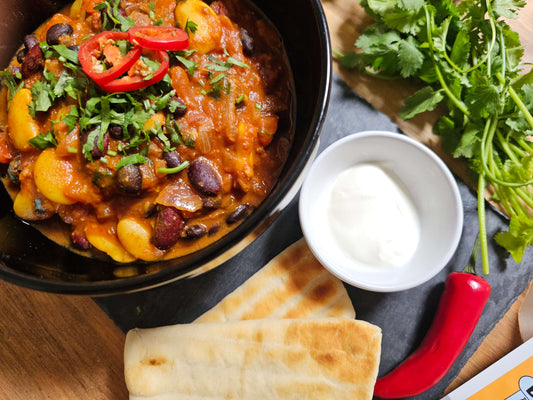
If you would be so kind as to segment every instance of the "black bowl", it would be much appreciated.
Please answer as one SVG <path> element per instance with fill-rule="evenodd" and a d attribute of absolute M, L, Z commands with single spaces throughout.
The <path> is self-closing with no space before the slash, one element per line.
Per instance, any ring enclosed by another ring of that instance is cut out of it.
<path fill-rule="evenodd" d="M 296 94 L 296 105 L 293 128 L 294 138 L 287 162 L 274 189 L 261 205 L 237 228 L 213 244 L 195 253 L 178 259 L 151 263 L 139 263 L 123 265 L 78 255 L 48 239 L 33 227 L 20 221 L 13 214 L 11 200 L 1 184 L 0 193 L 0 278 L 19 285 L 43 291 L 70 294 L 101 295 L 134 291 L 153 287 L 182 278 L 200 274 L 217 266 L 237 253 L 259 236 L 296 195 L 306 170 L 317 149 L 318 139 L 328 104 L 331 78 L 331 48 L 327 24 L 320 0 L 254 0 L 255 4 L 274 24 L 282 36 L 293 74 Z M 0 37 L 10 39 L 0 51 L 0 67 L 4 68 L 22 41 L 24 34 L 31 32 L 48 17 L 68 2 L 60 0 L 7 0 L 0 12 Z"/>

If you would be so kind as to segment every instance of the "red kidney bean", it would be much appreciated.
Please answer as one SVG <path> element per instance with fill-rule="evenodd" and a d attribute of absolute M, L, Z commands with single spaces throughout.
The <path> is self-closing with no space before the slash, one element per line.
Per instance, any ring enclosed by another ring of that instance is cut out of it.
<path fill-rule="evenodd" d="M 189 179 L 194 188 L 206 196 L 216 196 L 221 191 L 222 185 L 222 180 L 219 174 L 213 166 L 204 158 L 198 158 L 189 165 L 188 174 Z"/>
<path fill-rule="evenodd" d="M 161 207 L 156 217 L 151 241 L 154 246 L 161 250 L 166 250 L 172 247 L 180 238 L 183 225 L 183 220 L 179 211 L 172 207 Z"/>
<path fill-rule="evenodd" d="M 73 232 L 71 238 L 74 247 L 81 250 L 88 250 L 92 247 L 85 235 L 82 234 L 78 232 Z"/>
<path fill-rule="evenodd" d="M 24 57 L 23 61 L 21 65 L 21 71 L 23 78 L 27 78 L 31 76 L 40 70 L 44 67 L 44 56 L 40 46 L 34 46 L 28 50 Z"/>

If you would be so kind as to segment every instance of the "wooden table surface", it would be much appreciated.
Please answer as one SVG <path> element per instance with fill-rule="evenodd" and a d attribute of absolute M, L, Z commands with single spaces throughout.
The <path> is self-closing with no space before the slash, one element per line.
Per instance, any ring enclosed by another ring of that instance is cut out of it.
<path fill-rule="evenodd" d="M 97 305 L 89 296 L 65 296 L 38 292 L 18 287 L 8 283 L 0 282 L 0 297 L 2 306 L 0 312 L 0 398 L 32 400 L 37 399 L 127 399 L 127 392 L 123 377 L 123 348 L 125 335 Z M 487 337 L 448 389 L 455 388 L 522 343 L 519 333 L 517 314 L 522 300 L 522 295 Z M 355 0 L 323 0 L 331 35 L 333 48 L 346 51 L 354 42 L 357 32 L 354 26 L 360 25 L 365 19 Z M 520 19 L 511 23 L 521 34 L 522 41 L 527 43 L 527 36 L 532 37 L 528 15 L 533 15 L 533 1 L 520 13 Z M 334 62 L 334 70 L 357 92 L 356 78 L 341 71 Z M 385 104 L 373 104 L 376 108 L 387 111 Z"/>

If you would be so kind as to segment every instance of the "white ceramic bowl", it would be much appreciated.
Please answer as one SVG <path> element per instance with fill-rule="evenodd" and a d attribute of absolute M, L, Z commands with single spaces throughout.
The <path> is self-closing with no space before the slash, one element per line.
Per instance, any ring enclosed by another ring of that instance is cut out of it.
<path fill-rule="evenodd" d="M 449 261 L 456 249 L 462 233 L 463 221 L 463 207 L 456 181 L 442 160 L 427 147 L 404 135 L 397 133 L 378 131 L 367 131 L 353 134 L 345 137 L 332 144 L 319 155 L 311 167 L 302 187 L 299 202 L 299 215 L 303 233 L 310 248 L 319 261 L 332 273 L 347 283 L 360 288 L 380 292 L 390 292 L 408 289 L 421 284 L 435 276 Z M 343 171 L 360 163 L 377 163 L 393 174 L 413 203 L 419 218 L 420 238 L 415 252 L 408 262 L 403 265 L 395 267 L 379 267 L 366 265 L 347 255 L 338 244 L 329 228 L 326 207 L 335 179 Z"/>

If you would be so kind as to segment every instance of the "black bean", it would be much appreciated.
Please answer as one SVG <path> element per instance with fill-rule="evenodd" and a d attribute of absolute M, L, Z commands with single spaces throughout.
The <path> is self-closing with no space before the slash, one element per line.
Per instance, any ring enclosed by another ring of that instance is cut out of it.
<path fill-rule="evenodd" d="M 177 167 L 183 163 L 183 159 L 179 153 L 175 150 L 171 150 L 173 151 L 165 152 L 163 154 L 163 158 L 166 162 L 168 168 L 173 168 Z"/>
<path fill-rule="evenodd" d="M 175 119 L 179 119 L 185 115 L 187 111 L 187 107 L 183 100 L 177 96 L 173 96 L 169 101 L 166 108 L 167 112 L 173 115 Z"/>
<path fill-rule="evenodd" d="M 67 47 L 68 49 L 76 52 L 77 54 L 79 51 L 79 46 L 77 45 L 71 45 Z"/>
<path fill-rule="evenodd" d="M 73 244 L 75 248 L 82 250 L 88 250 L 92 247 L 86 236 L 82 234 L 77 232 L 73 232 L 71 238 Z"/>
<path fill-rule="evenodd" d="M 188 226 L 184 231 L 184 237 L 188 239 L 197 239 L 207 234 L 207 227 L 201 224 L 194 224 L 196 225 Z"/>
<path fill-rule="evenodd" d="M 206 196 L 216 196 L 221 191 L 222 185 L 222 180 L 219 174 L 213 166 L 204 158 L 198 158 L 189 165 L 188 174 L 189 179 L 194 188 Z"/>
<path fill-rule="evenodd" d="M 24 39 L 24 45 L 26 50 L 28 50 L 34 47 L 35 46 L 39 45 L 39 41 L 37 39 L 34 35 L 26 35 Z"/>
<path fill-rule="evenodd" d="M 19 178 L 20 174 L 22 171 L 22 165 L 20 156 L 17 156 L 10 162 L 8 168 L 7 173 L 8 177 L 13 184 L 18 185 L 20 184 L 20 180 Z"/>
<path fill-rule="evenodd" d="M 111 137 L 118 140 L 123 138 L 123 130 L 122 126 L 118 125 L 110 125 L 108 131 Z"/>
<path fill-rule="evenodd" d="M 249 215 L 253 208 L 251 205 L 247 204 L 242 204 L 235 208 L 235 210 L 230 213 L 227 217 L 226 220 L 227 224 L 233 224 L 243 219 Z"/>
<path fill-rule="evenodd" d="M 17 60 L 21 65 L 27 52 L 27 49 L 23 48 L 24 49 L 21 49 L 17 52 L 16 57 Z"/>
<path fill-rule="evenodd" d="M 27 78 L 31 76 L 38 71 L 43 68 L 44 64 L 44 56 L 40 46 L 35 46 L 28 50 L 24 57 L 23 61 L 21 65 L 21 71 L 23 78 Z"/>
<path fill-rule="evenodd" d="M 216 234 L 220 229 L 220 225 L 217 223 L 215 224 L 209 228 L 208 232 L 208 236 L 212 236 Z"/>
<path fill-rule="evenodd" d="M 139 165 L 129 164 L 118 169 L 117 174 L 117 179 L 119 186 L 124 193 L 131 195 L 136 195 L 140 193 L 142 189 L 142 173 Z"/>
<path fill-rule="evenodd" d="M 173 246 L 180 238 L 183 225 L 183 220 L 178 210 L 172 207 L 162 207 L 159 211 L 156 217 L 151 240 L 155 247 L 162 250 L 166 250 Z"/>
<path fill-rule="evenodd" d="M 242 44 L 242 48 L 243 54 L 249 57 L 251 57 L 253 53 L 255 46 L 254 40 L 253 38 L 247 30 L 243 28 L 241 28 L 239 34 L 240 39 Z"/>
<path fill-rule="evenodd" d="M 60 44 L 61 38 L 63 36 L 69 36 L 73 34 L 73 29 L 71 25 L 63 23 L 59 23 L 51 26 L 48 30 L 46 34 L 46 41 L 48 45 L 56 45 Z"/>

